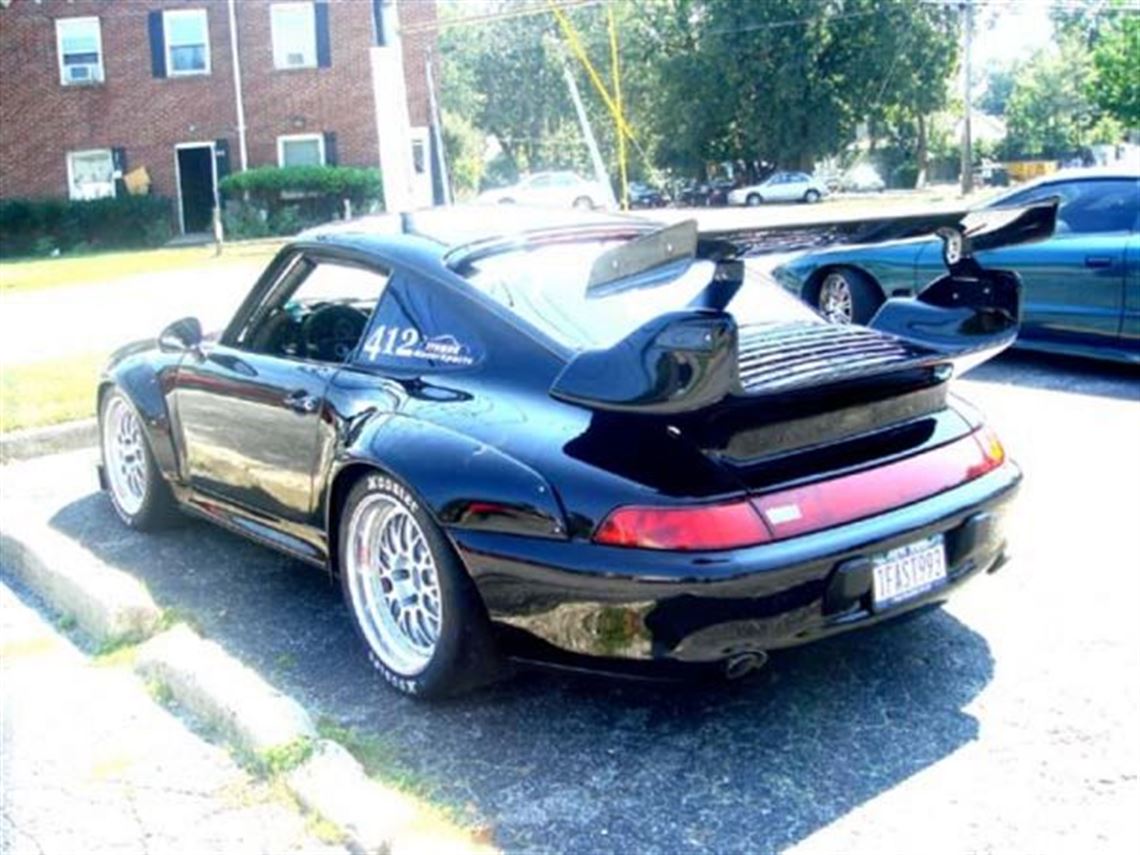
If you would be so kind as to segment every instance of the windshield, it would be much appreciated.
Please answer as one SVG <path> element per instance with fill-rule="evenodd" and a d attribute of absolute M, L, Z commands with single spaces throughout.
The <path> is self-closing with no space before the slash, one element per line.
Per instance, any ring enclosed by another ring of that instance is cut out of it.
<path fill-rule="evenodd" d="M 608 348 L 647 322 L 664 313 L 683 309 L 709 285 L 715 266 L 708 260 L 694 260 L 662 268 L 660 274 L 637 277 L 637 285 L 587 294 L 587 283 L 591 268 L 597 256 L 625 241 L 597 241 L 562 244 L 500 254 L 479 260 L 468 278 L 472 285 L 558 343 L 575 350 Z M 746 267 L 746 281 L 727 308 L 740 325 L 777 322 L 816 317 L 813 312 L 758 271 Z"/>

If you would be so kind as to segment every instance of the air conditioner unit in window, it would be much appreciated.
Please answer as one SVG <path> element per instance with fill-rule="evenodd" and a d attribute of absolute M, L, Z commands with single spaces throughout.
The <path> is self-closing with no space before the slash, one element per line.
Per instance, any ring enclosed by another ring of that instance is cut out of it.
<path fill-rule="evenodd" d="M 99 82 L 101 78 L 98 64 L 73 64 L 66 66 L 66 78 L 69 83 L 82 83 Z"/>
<path fill-rule="evenodd" d="M 286 53 L 285 62 L 286 67 L 302 67 L 307 65 L 306 58 L 303 53 L 295 52 L 291 53 Z"/>

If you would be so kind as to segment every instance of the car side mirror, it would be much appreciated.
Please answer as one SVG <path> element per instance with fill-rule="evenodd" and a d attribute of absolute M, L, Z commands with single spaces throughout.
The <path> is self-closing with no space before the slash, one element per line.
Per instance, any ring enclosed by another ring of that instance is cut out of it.
<path fill-rule="evenodd" d="M 168 353 L 181 353 L 193 351 L 197 351 L 203 339 L 202 327 L 198 319 L 193 317 L 187 317 L 174 322 L 165 328 L 160 334 L 158 340 L 159 350 Z"/>

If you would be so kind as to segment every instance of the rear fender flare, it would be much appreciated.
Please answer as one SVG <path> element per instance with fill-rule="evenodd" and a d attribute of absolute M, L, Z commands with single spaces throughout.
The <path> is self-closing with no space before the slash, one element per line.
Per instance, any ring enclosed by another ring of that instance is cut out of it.
<path fill-rule="evenodd" d="M 445 531 L 451 527 L 565 540 L 567 530 L 564 511 L 552 487 L 533 469 L 490 445 L 453 430 L 411 417 L 387 414 L 375 417 L 337 456 L 323 497 L 321 513 L 329 534 L 330 544 L 335 542 L 341 504 L 351 483 L 371 470 L 387 473 L 410 488 Z"/>

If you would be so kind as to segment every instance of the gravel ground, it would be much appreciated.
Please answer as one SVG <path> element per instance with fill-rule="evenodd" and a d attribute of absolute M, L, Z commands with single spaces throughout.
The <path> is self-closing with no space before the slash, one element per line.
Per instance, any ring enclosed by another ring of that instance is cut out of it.
<path fill-rule="evenodd" d="M 468 698 L 436 706 L 417 705 L 390 692 L 371 672 L 351 632 L 339 595 L 323 575 L 196 521 L 154 537 L 124 530 L 95 488 L 91 454 L 73 454 L 5 468 L 3 500 L 50 517 L 54 526 L 145 581 L 160 604 L 182 609 L 212 638 L 315 711 L 376 741 L 393 770 L 493 828 L 496 842 L 511 852 L 707 852 L 888 853 L 901 852 L 1132 853 L 1140 840 L 1140 624 L 1134 616 L 1140 581 L 1135 535 L 1140 507 L 1140 373 L 1092 363 L 1009 355 L 978 369 L 956 388 L 988 412 L 1027 475 L 1012 529 L 1014 560 L 998 574 L 974 582 L 944 611 L 784 653 L 757 677 L 732 686 L 660 688 L 528 671 Z"/>

